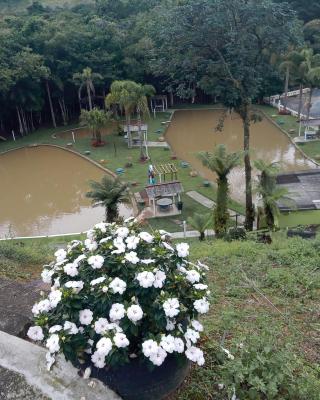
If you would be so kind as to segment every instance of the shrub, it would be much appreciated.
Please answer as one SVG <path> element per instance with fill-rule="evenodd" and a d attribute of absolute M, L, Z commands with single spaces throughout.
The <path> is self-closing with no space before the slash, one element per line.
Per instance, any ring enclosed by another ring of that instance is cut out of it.
<path fill-rule="evenodd" d="M 52 285 L 50 294 L 34 305 L 33 310 L 36 325 L 29 329 L 28 336 L 35 340 L 43 341 L 48 349 L 47 359 L 49 369 L 54 362 L 56 353 L 62 351 L 66 358 L 74 363 L 91 363 L 98 368 L 120 365 L 129 361 L 130 357 L 139 357 L 151 365 L 161 365 L 169 352 L 186 357 L 200 365 L 204 363 L 203 353 L 196 345 L 203 327 L 197 320 L 198 315 L 208 312 L 207 286 L 204 282 L 206 267 L 200 263 L 195 264 L 188 261 L 189 246 L 185 243 L 177 244 L 174 249 L 168 242 L 168 235 L 163 231 L 156 231 L 153 235 L 141 231 L 135 222 L 129 219 L 123 225 L 100 223 L 88 232 L 88 237 L 84 242 L 74 241 L 69 244 L 66 250 L 60 249 L 55 254 L 57 260 L 43 270 L 42 276 L 44 281 Z"/>

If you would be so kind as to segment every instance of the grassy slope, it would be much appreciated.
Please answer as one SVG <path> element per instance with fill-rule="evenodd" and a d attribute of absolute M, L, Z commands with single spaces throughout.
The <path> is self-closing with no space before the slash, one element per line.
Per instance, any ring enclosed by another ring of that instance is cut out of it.
<path fill-rule="evenodd" d="M 192 258 L 204 260 L 210 268 L 209 283 L 212 295 L 212 304 L 210 313 L 204 320 L 208 339 L 202 344 L 206 352 L 207 362 L 205 368 L 195 367 L 187 383 L 172 399 L 177 400 L 200 400 L 227 399 L 226 393 L 218 389 L 217 384 L 222 382 L 222 367 L 217 361 L 217 349 L 222 345 L 236 354 L 234 343 L 247 342 L 257 335 L 259 339 L 266 332 L 270 332 L 278 341 L 280 350 L 287 344 L 293 345 L 293 352 L 301 359 L 305 369 L 311 367 L 312 371 L 318 368 L 320 359 L 317 350 L 319 342 L 319 321 L 318 317 L 320 288 L 319 253 L 320 241 L 308 241 L 301 239 L 286 239 L 284 234 L 277 233 L 272 245 L 259 244 L 251 241 L 230 243 L 219 241 L 202 243 L 191 241 Z M 311 388 L 308 399 L 318 399 L 319 394 L 314 386 L 316 383 L 310 383 Z M 312 382 L 315 376 L 312 372 L 308 379 Z M 246 400 L 250 397 L 241 397 L 240 400 Z M 251 397 L 258 400 L 266 397 Z M 280 395 L 277 399 L 285 399 Z"/>

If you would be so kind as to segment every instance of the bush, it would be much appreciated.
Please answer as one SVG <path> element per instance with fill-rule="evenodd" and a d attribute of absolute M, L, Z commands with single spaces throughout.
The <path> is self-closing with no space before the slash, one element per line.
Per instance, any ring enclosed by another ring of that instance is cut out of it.
<path fill-rule="evenodd" d="M 196 345 L 203 327 L 197 320 L 198 315 L 208 312 L 207 286 L 204 282 L 206 266 L 200 263 L 195 264 L 188 261 L 189 247 L 186 243 L 177 244 L 174 249 L 167 241 L 169 236 L 163 231 L 157 231 L 152 235 L 146 232 L 141 232 L 136 223 L 130 219 L 122 226 L 104 223 L 98 224 L 88 232 L 88 238 L 84 242 L 74 241 L 69 244 L 66 250 L 60 249 L 55 253 L 56 259 L 49 268 L 45 267 L 42 276 L 44 281 L 52 285 L 50 294 L 34 305 L 33 310 L 36 325 L 29 329 L 28 336 L 34 340 L 43 341 L 48 349 L 47 360 L 49 369 L 54 362 L 56 353 L 61 352 L 75 364 L 82 363 L 100 368 L 119 365 L 129 362 L 130 357 L 137 357 L 153 366 L 162 364 L 169 352 L 181 357 L 186 357 L 200 365 L 204 363 L 203 353 Z"/>
<path fill-rule="evenodd" d="M 246 232 L 244 228 L 240 227 L 230 227 L 228 231 L 225 237 L 225 238 L 227 241 L 240 240 L 246 240 Z"/>

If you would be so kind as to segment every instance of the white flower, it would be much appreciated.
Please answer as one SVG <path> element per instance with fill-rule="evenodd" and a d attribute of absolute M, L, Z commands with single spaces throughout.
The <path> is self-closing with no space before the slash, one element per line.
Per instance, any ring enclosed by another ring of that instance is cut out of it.
<path fill-rule="evenodd" d="M 193 304 L 196 310 L 201 314 L 207 313 L 209 310 L 209 303 L 205 298 L 201 298 L 203 299 L 196 300 Z"/>
<path fill-rule="evenodd" d="M 103 222 L 99 223 L 94 226 L 94 228 L 99 230 L 103 233 L 106 233 L 107 228 L 108 224 Z"/>
<path fill-rule="evenodd" d="M 108 286 L 103 286 L 102 288 L 102 292 L 105 293 L 107 293 L 109 289 Z"/>
<path fill-rule="evenodd" d="M 153 259 L 142 259 L 139 261 L 143 264 L 148 265 L 155 262 L 155 260 Z"/>
<path fill-rule="evenodd" d="M 84 309 L 79 312 L 79 319 L 81 324 L 84 325 L 90 325 L 93 319 L 93 312 L 89 309 Z"/>
<path fill-rule="evenodd" d="M 87 231 L 87 238 L 91 240 L 92 241 L 93 241 L 95 237 L 95 233 L 93 229 L 89 229 L 91 230 Z"/>
<path fill-rule="evenodd" d="M 47 352 L 46 354 L 46 358 L 47 364 L 46 362 L 47 370 L 47 371 L 51 371 L 50 370 L 55 361 L 55 357 L 49 352 Z"/>
<path fill-rule="evenodd" d="M 207 285 L 199 283 L 195 284 L 192 286 L 197 290 L 205 290 L 209 287 Z"/>
<path fill-rule="evenodd" d="M 56 289 L 60 287 L 60 277 L 57 277 L 56 279 L 55 277 L 54 284 L 52 287 L 52 289 Z"/>
<path fill-rule="evenodd" d="M 54 273 L 54 270 L 52 270 L 44 269 L 42 273 L 41 274 L 42 279 L 44 283 L 51 284 L 52 282 L 52 277 Z"/>
<path fill-rule="evenodd" d="M 59 331 L 62 330 L 62 326 L 60 325 L 55 325 L 49 328 L 49 333 L 54 333 Z"/>
<path fill-rule="evenodd" d="M 186 272 L 186 278 L 189 282 L 194 283 L 199 282 L 200 278 L 200 274 L 195 270 L 190 270 Z"/>
<path fill-rule="evenodd" d="M 106 364 L 105 361 L 105 355 L 104 355 L 97 351 L 95 351 L 91 357 L 91 360 L 96 368 L 104 368 Z"/>
<path fill-rule="evenodd" d="M 167 352 L 172 354 L 175 349 L 175 338 L 171 335 L 162 335 L 160 343 L 160 346 Z"/>
<path fill-rule="evenodd" d="M 87 378 L 88 380 L 91 374 L 91 368 L 89 367 L 87 367 L 84 372 L 83 377 L 83 379 L 87 380 Z"/>
<path fill-rule="evenodd" d="M 69 281 L 65 283 L 65 287 L 68 288 L 72 288 L 75 293 L 79 293 L 83 288 L 84 284 L 83 281 Z"/>
<path fill-rule="evenodd" d="M 51 291 L 48 297 L 50 302 L 50 305 L 51 309 L 57 307 L 58 304 L 61 300 L 62 296 L 62 292 L 59 290 L 55 290 Z"/>
<path fill-rule="evenodd" d="M 110 338 L 107 338 L 103 337 L 97 342 L 96 347 L 97 351 L 102 355 L 107 356 L 111 350 L 112 348 L 112 342 Z"/>
<path fill-rule="evenodd" d="M 121 333 L 116 333 L 113 339 L 116 346 L 116 347 L 121 348 L 127 347 L 129 345 L 129 341 L 126 336 L 125 334 Z"/>
<path fill-rule="evenodd" d="M 67 247 L 68 249 L 68 253 L 69 253 L 75 248 L 82 244 L 82 242 L 78 240 L 72 240 L 70 244 L 69 243 Z"/>
<path fill-rule="evenodd" d="M 125 309 L 123 304 L 118 303 L 114 303 L 111 307 L 109 314 L 110 318 L 112 321 L 116 321 L 122 319 L 125 315 Z"/>
<path fill-rule="evenodd" d="M 67 255 L 67 254 L 66 250 L 62 249 L 57 250 L 54 254 L 56 258 L 57 263 L 58 262 L 61 262 L 65 260 Z"/>
<path fill-rule="evenodd" d="M 94 329 L 97 334 L 101 334 L 101 335 L 106 333 L 107 332 L 109 323 L 107 319 L 105 318 L 100 318 L 95 322 L 94 327 Z"/>
<path fill-rule="evenodd" d="M 167 331 L 171 331 L 175 329 L 175 321 L 171 321 L 170 319 L 165 320 L 167 321 L 166 329 Z"/>
<path fill-rule="evenodd" d="M 158 349 L 156 353 L 152 354 L 151 355 L 149 359 L 154 365 L 159 366 L 163 363 L 167 355 L 166 351 L 160 347 L 158 347 Z"/>
<path fill-rule="evenodd" d="M 131 305 L 127 310 L 127 315 L 128 319 L 135 323 L 136 322 L 142 319 L 143 315 L 143 311 L 141 307 L 138 305 Z"/>
<path fill-rule="evenodd" d="M 75 323 L 69 321 L 65 321 L 63 328 L 65 332 L 66 330 L 68 334 L 73 335 L 77 334 L 78 333 L 78 329 Z"/>
<path fill-rule="evenodd" d="M 94 286 L 101 283 L 105 281 L 107 279 L 104 277 L 100 277 L 96 279 L 95 279 L 91 281 L 90 280 L 90 285 L 93 286 Z"/>
<path fill-rule="evenodd" d="M 184 258 L 182 257 L 187 257 L 189 254 L 189 245 L 186 243 L 180 243 L 176 245 L 176 249 L 178 253 L 178 256 Z"/>
<path fill-rule="evenodd" d="M 151 243 L 153 242 L 154 238 L 152 235 L 147 232 L 140 232 L 139 235 L 140 238 L 146 242 L 150 244 Z"/>
<path fill-rule="evenodd" d="M 137 264 L 139 262 L 139 258 L 137 257 L 137 253 L 133 251 L 130 252 L 125 254 L 125 257 L 124 257 L 127 261 L 132 263 L 133 264 Z"/>
<path fill-rule="evenodd" d="M 196 320 L 192 320 L 191 323 L 192 326 L 196 331 L 201 332 L 203 331 L 203 326 L 200 322 Z"/>
<path fill-rule="evenodd" d="M 102 268 L 102 267 L 104 263 L 104 257 L 103 257 L 100 255 L 93 255 L 95 256 L 90 256 L 88 259 L 88 264 L 94 269 L 98 269 Z"/>
<path fill-rule="evenodd" d="M 154 340 L 150 339 L 145 341 L 142 344 L 142 351 L 145 357 L 149 357 L 157 352 L 159 347 L 157 343 Z"/>
<path fill-rule="evenodd" d="M 140 286 L 142 286 L 143 288 L 147 288 L 152 287 L 155 281 L 155 277 L 153 273 L 148 271 L 144 271 L 137 274 L 136 278 L 139 282 Z"/>
<path fill-rule="evenodd" d="M 47 299 L 41 301 L 40 302 L 35 304 L 32 309 L 32 313 L 36 316 L 44 312 L 49 312 L 51 309 L 51 304 L 49 300 Z"/>
<path fill-rule="evenodd" d="M 112 251 L 111 254 L 120 254 L 125 253 L 126 249 L 125 244 L 123 244 L 120 246 L 121 245 L 117 246 L 117 249 Z"/>
<path fill-rule="evenodd" d="M 175 349 L 173 350 L 179 353 L 183 353 L 184 351 L 184 343 L 182 339 L 180 338 L 174 338 L 174 343 Z"/>
<path fill-rule="evenodd" d="M 204 359 L 202 350 L 194 346 L 190 346 L 185 352 L 186 357 L 190 360 L 197 363 L 199 365 L 203 365 L 204 363 Z"/>
<path fill-rule="evenodd" d="M 64 272 L 68 275 L 72 277 L 74 277 L 78 275 L 78 268 L 76 264 L 72 263 L 67 263 L 64 267 Z"/>
<path fill-rule="evenodd" d="M 119 323 L 109 323 L 107 327 L 108 330 L 114 330 L 118 333 L 122 333 L 123 332 L 122 328 L 117 324 Z"/>
<path fill-rule="evenodd" d="M 35 341 L 41 341 L 44 339 L 44 335 L 41 327 L 37 326 L 33 326 L 28 329 L 27 336 L 31 339 Z"/>
<path fill-rule="evenodd" d="M 86 239 L 84 242 L 84 243 L 86 247 L 89 251 L 95 251 L 98 247 L 98 246 L 97 242 L 93 241 L 90 239 Z"/>
<path fill-rule="evenodd" d="M 109 237 L 102 238 L 99 243 L 102 244 L 109 241 L 109 240 L 113 238 L 111 236 L 107 236 Z"/>
<path fill-rule="evenodd" d="M 155 273 L 155 279 L 153 285 L 156 288 L 162 288 L 165 280 L 166 279 L 166 275 L 163 271 L 159 270 Z"/>
<path fill-rule="evenodd" d="M 121 238 L 125 238 L 127 237 L 129 233 L 129 229 L 126 227 L 120 227 L 116 230 L 115 234 Z"/>
<path fill-rule="evenodd" d="M 170 298 L 163 303 L 163 308 L 165 313 L 167 317 L 171 317 L 171 318 L 179 314 L 179 302 L 177 298 Z"/>
<path fill-rule="evenodd" d="M 184 336 L 187 341 L 187 344 L 190 340 L 192 343 L 196 343 L 200 337 L 199 332 L 192 329 L 188 328 Z"/>
<path fill-rule="evenodd" d="M 172 252 L 174 251 L 174 248 L 170 245 L 164 241 L 162 244 L 166 249 Z"/>
<path fill-rule="evenodd" d="M 53 334 L 47 339 L 46 344 L 46 346 L 48 349 L 50 353 L 55 353 L 59 351 L 60 349 L 59 341 L 59 337 L 57 334 Z"/>
<path fill-rule="evenodd" d="M 128 236 L 125 241 L 129 250 L 134 250 L 136 249 L 138 244 L 140 240 L 140 238 L 136 236 Z"/>
<path fill-rule="evenodd" d="M 125 281 L 122 280 L 117 277 L 113 279 L 109 285 L 109 289 L 110 287 L 113 291 L 115 293 L 123 294 L 125 291 L 127 286 Z"/>
<path fill-rule="evenodd" d="M 226 353 L 228 358 L 232 360 L 234 360 L 235 357 L 230 353 L 230 351 L 222 347 L 222 350 Z"/>
<path fill-rule="evenodd" d="M 79 255 L 73 262 L 73 264 L 76 264 L 74 265 L 79 266 L 79 264 L 82 260 L 86 259 L 86 255 L 82 254 L 83 255 Z"/>
<path fill-rule="evenodd" d="M 209 267 L 208 266 L 204 264 L 199 261 L 197 263 L 199 267 L 207 271 L 209 271 Z"/>

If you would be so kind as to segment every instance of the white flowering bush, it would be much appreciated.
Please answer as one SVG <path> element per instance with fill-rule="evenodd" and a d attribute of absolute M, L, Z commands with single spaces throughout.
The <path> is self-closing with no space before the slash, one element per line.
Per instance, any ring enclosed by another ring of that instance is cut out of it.
<path fill-rule="evenodd" d="M 197 346 L 203 327 L 198 320 L 199 315 L 207 313 L 209 308 L 207 285 L 204 281 L 207 267 L 199 262 L 195 264 L 188 261 L 189 247 L 185 242 L 175 245 L 168 243 L 169 235 L 164 231 L 156 231 L 153 235 L 141 231 L 135 220 L 129 218 L 122 225 L 103 223 L 98 224 L 88 232 L 86 241 L 71 241 L 66 250 L 61 249 L 55 252 L 56 261 L 43 269 L 42 276 L 44 282 L 51 285 L 50 293 L 33 306 L 35 325 L 29 328 L 28 335 L 32 340 L 43 342 L 47 349 L 47 362 L 48 370 L 54 364 L 57 353 L 62 352 L 66 358 L 76 364 L 91 363 L 98 368 L 120 365 L 135 357 L 140 357 L 159 367 L 170 353 L 182 354 L 199 365 L 205 364 L 202 350 Z"/>

